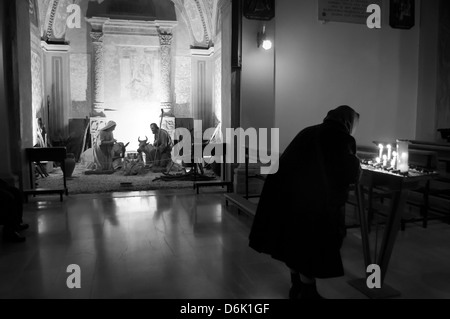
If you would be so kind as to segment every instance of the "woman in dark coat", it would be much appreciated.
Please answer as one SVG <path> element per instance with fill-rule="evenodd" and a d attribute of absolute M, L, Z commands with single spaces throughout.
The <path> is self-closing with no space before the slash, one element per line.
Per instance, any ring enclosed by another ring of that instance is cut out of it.
<path fill-rule="evenodd" d="M 265 182 L 249 238 L 249 246 L 259 252 L 269 254 L 275 259 L 282 261 L 291 269 L 292 286 L 289 294 L 289 298 L 321 298 L 316 289 L 315 278 L 327 278 L 343 276 L 344 274 L 340 250 L 345 233 L 344 206 L 347 199 L 350 184 L 357 181 L 360 171 L 360 163 L 356 155 L 356 143 L 352 135 L 360 115 L 348 106 L 340 106 L 329 112 L 322 124 L 306 128 L 297 135 L 281 156 L 277 173 L 268 176 Z"/>

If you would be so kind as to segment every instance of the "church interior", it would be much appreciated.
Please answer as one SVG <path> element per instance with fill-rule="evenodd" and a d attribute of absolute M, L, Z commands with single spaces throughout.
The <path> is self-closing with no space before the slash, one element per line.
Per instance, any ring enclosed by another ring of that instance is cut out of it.
<path fill-rule="evenodd" d="M 379 144 L 408 140 L 410 166 L 424 167 L 435 175 L 414 186 L 402 181 L 402 206 L 387 196 L 384 189 L 371 188 L 364 198 L 353 187 L 346 205 L 347 234 L 341 251 L 346 276 L 317 281 L 320 294 L 329 299 L 401 298 L 410 299 L 449 299 L 450 293 L 450 6 L 447 1 L 403 0 L 377 0 L 361 2 L 380 4 L 380 28 L 369 28 L 365 20 L 349 18 L 344 22 L 339 15 L 326 18 L 327 8 L 337 2 L 362 3 L 357 1 L 217 0 L 4 0 L 0 1 L 0 179 L 28 194 L 23 199 L 24 220 L 30 227 L 20 234 L 27 239 L 22 243 L 0 242 L 0 299 L 287 299 L 290 283 L 287 265 L 249 248 L 248 238 L 263 181 L 258 160 L 221 163 L 215 187 L 191 187 L 164 189 L 155 188 L 71 194 L 70 181 L 63 191 L 35 193 L 36 165 L 31 156 L 41 149 L 65 148 L 64 154 L 73 153 L 78 166 L 83 153 L 96 142 L 94 137 L 107 121 L 115 121 L 114 139 L 125 144 L 130 154 L 139 148 L 142 139 L 154 140 L 149 124 L 156 123 L 176 141 L 176 128 L 201 120 L 200 140 L 205 140 L 204 132 L 210 128 L 216 143 L 228 143 L 226 128 L 268 130 L 270 142 L 258 146 L 272 150 L 272 154 L 282 154 L 296 134 L 307 126 L 321 123 L 329 110 L 341 105 L 349 105 L 361 115 L 355 136 L 359 158 L 383 160 Z M 349 283 L 365 276 L 370 254 L 382 264 L 383 282 L 394 290 L 381 297 Z M 398 2 L 414 6 L 407 26 L 393 22 L 393 6 Z M 69 265 L 78 265 L 81 272 L 81 288 L 68 288 Z M 368 233 L 364 228 L 361 200 L 369 207 Z M 375 243 L 375 250 L 366 249 L 365 237 Z M 387 257 L 377 255 L 377 249 L 385 250 Z M 98 182 L 107 177 L 98 174 Z"/>

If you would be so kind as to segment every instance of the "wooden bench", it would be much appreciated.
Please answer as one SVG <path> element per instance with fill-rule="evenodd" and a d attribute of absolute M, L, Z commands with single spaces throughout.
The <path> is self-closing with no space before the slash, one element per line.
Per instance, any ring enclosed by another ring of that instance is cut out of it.
<path fill-rule="evenodd" d="M 227 188 L 227 193 L 229 193 L 233 192 L 233 184 L 232 182 L 222 181 L 205 181 L 203 182 L 197 182 L 194 184 L 197 194 L 199 194 L 199 189 L 202 187 L 208 187 L 217 186 L 221 186 L 222 188 L 226 186 Z"/>
<path fill-rule="evenodd" d="M 229 202 L 230 202 L 236 205 L 238 209 L 238 212 L 244 212 L 251 216 L 255 216 L 257 207 L 256 203 L 251 202 L 240 195 L 236 194 L 232 193 L 234 194 L 226 194 L 224 195 L 226 200 L 226 206 L 228 206 Z"/>
<path fill-rule="evenodd" d="M 65 167 L 64 163 L 67 156 L 66 147 L 49 147 L 47 148 L 28 148 L 24 151 L 26 151 L 27 160 L 29 164 L 30 176 L 30 184 L 32 188 L 34 185 L 34 180 L 33 176 L 34 174 L 33 163 L 38 162 L 46 161 L 50 161 L 59 162 L 63 173 L 63 177 L 61 181 L 61 188 L 48 189 L 40 188 L 24 189 L 23 192 L 25 196 L 25 200 L 28 201 L 28 195 L 33 195 L 33 196 L 45 194 L 59 194 L 61 202 L 63 199 L 63 194 L 68 195 L 68 189 L 66 183 L 66 174 Z"/>
<path fill-rule="evenodd" d="M 25 197 L 25 202 L 28 202 L 28 196 L 30 195 L 37 196 L 35 195 L 54 194 L 59 194 L 60 196 L 60 200 L 62 203 L 63 199 L 63 196 L 66 191 L 65 189 L 49 189 L 41 188 L 38 188 L 34 189 L 27 189 L 23 191 L 23 193 Z"/>

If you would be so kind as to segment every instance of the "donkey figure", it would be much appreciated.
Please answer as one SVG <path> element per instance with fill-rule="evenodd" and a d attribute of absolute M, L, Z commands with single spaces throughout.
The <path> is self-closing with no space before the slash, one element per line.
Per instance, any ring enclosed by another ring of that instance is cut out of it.
<path fill-rule="evenodd" d="M 126 144 L 125 144 L 121 142 L 113 144 L 112 153 L 113 168 L 116 170 L 122 168 L 123 164 L 123 160 L 125 156 L 126 152 L 126 148 L 129 144 L 129 142 Z"/>

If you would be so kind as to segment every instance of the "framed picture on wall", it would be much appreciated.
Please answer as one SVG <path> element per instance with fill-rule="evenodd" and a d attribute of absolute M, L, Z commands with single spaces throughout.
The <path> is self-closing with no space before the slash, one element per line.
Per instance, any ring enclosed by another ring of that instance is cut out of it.
<path fill-rule="evenodd" d="M 275 0 L 244 0 L 243 14 L 247 19 L 260 20 L 270 20 L 274 18 L 275 14 Z"/>
<path fill-rule="evenodd" d="M 415 0 L 390 0 L 390 15 L 389 20 L 391 28 L 404 29 L 411 29 L 415 24 Z"/>

